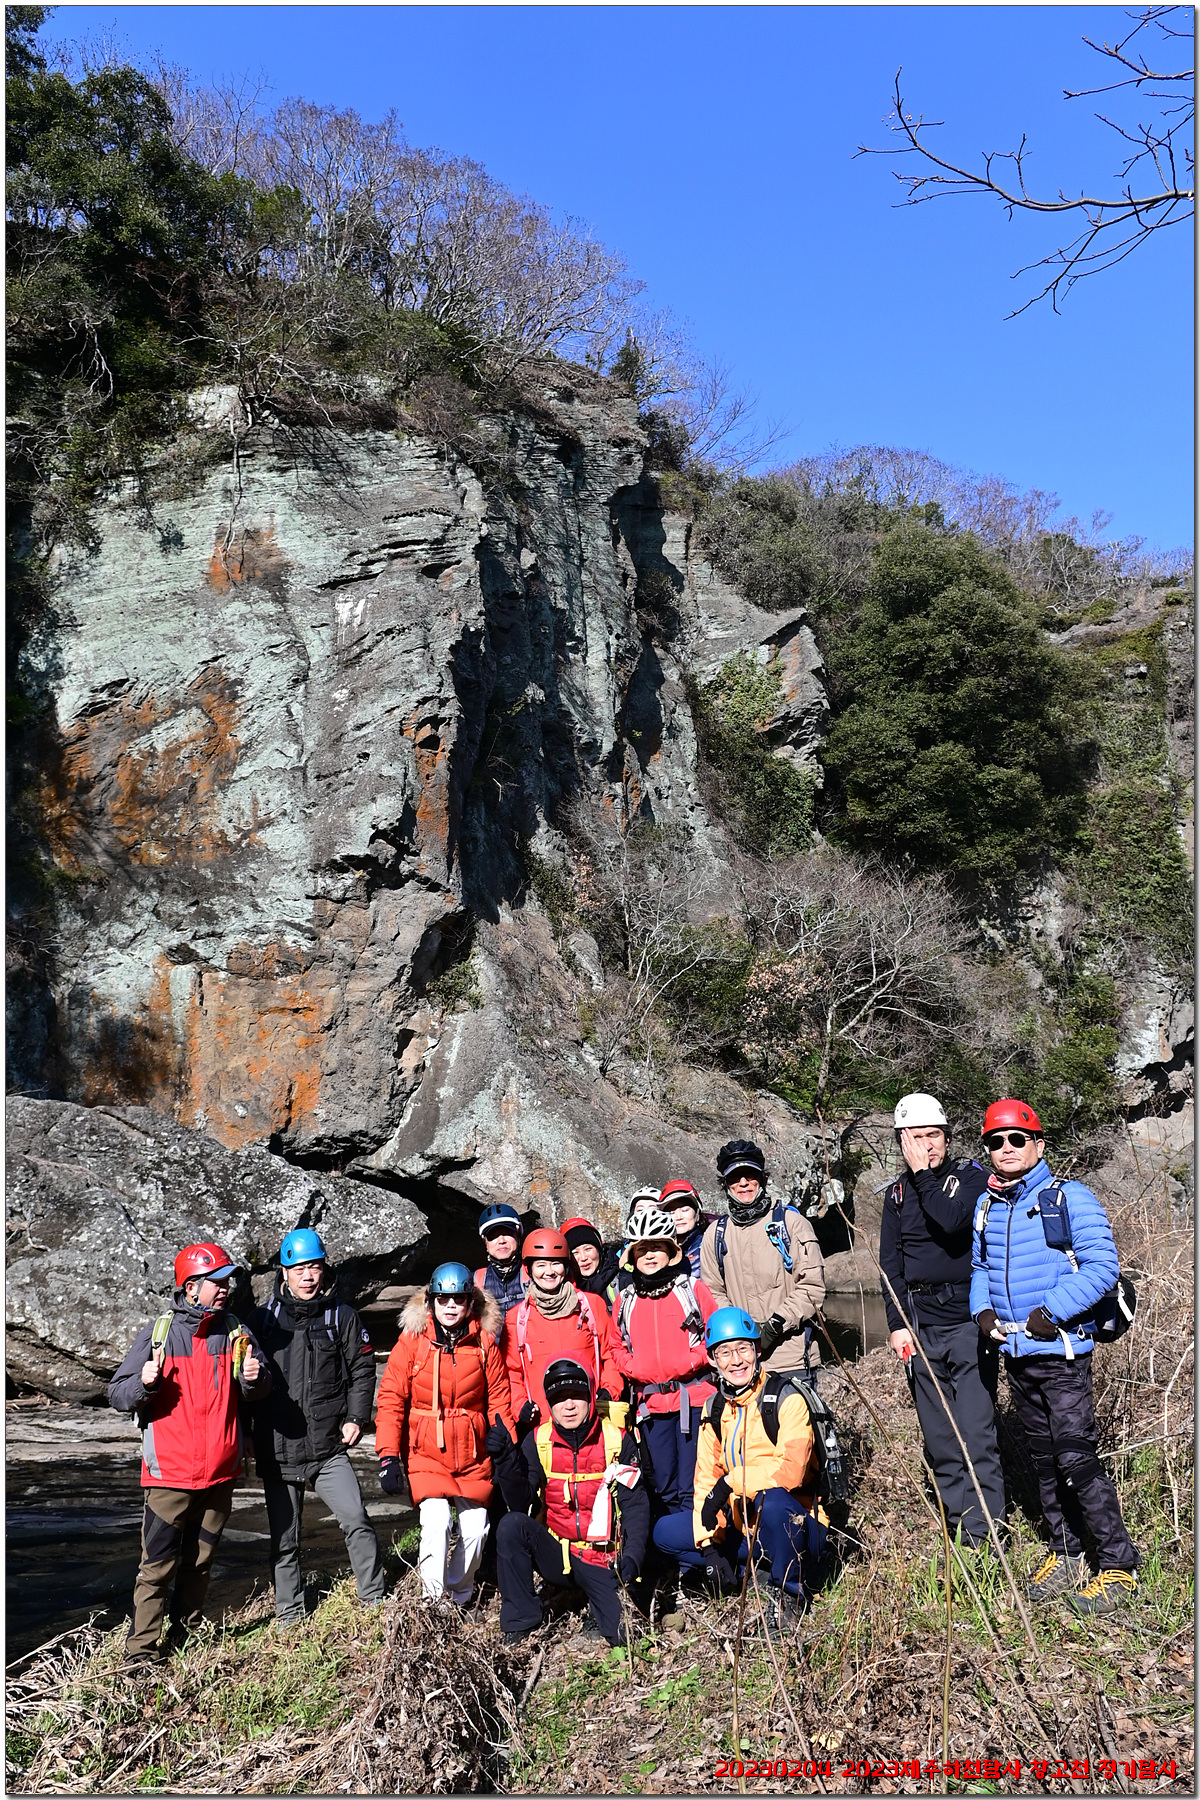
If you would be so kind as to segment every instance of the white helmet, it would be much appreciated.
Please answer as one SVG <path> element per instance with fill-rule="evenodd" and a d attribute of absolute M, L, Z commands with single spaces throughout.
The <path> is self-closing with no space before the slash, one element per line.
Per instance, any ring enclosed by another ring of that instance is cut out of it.
<path fill-rule="evenodd" d="M 635 1210 L 629 1219 L 626 1230 L 627 1241 L 630 1245 L 655 1241 L 661 1241 L 673 1247 L 678 1245 L 674 1221 L 672 1216 L 656 1206 L 647 1206 Z"/>
<path fill-rule="evenodd" d="M 632 1197 L 629 1204 L 628 1218 L 629 1222 L 639 1213 L 651 1208 L 657 1207 L 660 1191 L 659 1187 L 644 1187 L 637 1190 Z"/>
<path fill-rule="evenodd" d="M 939 1101 L 929 1094 L 917 1092 L 906 1095 L 898 1103 L 894 1112 L 894 1126 L 895 1130 L 929 1127 L 938 1127 L 948 1131 L 948 1119 Z"/>

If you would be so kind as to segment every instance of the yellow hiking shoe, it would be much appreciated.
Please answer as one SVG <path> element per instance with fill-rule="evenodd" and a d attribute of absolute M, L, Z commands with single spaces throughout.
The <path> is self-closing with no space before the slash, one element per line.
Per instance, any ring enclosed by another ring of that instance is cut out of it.
<path fill-rule="evenodd" d="M 1119 1569 L 1107 1569 L 1101 1571 L 1076 1592 L 1070 1595 L 1070 1602 L 1077 1612 L 1084 1614 L 1104 1614 L 1113 1612 L 1128 1602 L 1137 1591 L 1137 1576 L 1135 1572 Z"/>
<path fill-rule="evenodd" d="M 1083 1586 L 1088 1577 L 1088 1567 L 1084 1556 L 1072 1557 L 1051 1551 L 1029 1582 L 1029 1595 L 1035 1602 L 1072 1594 Z"/>

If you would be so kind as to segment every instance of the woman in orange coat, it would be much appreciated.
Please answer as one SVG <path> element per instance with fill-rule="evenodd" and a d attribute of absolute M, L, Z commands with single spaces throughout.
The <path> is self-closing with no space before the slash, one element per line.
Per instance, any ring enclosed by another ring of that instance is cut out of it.
<path fill-rule="evenodd" d="M 446 1595 L 459 1606 L 469 1605 L 488 1530 L 487 1509 L 493 1487 L 491 1462 L 484 1445 L 488 1428 L 497 1417 L 512 1432 L 508 1379 L 497 1342 L 501 1324 L 497 1303 L 476 1286 L 466 1265 L 448 1262 L 435 1269 L 427 1292 L 414 1295 L 401 1316 L 402 1333 L 388 1359 L 378 1398 L 376 1437 L 381 1486 L 389 1493 L 401 1493 L 405 1472 L 420 1519 L 419 1567 L 425 1596 L 434 1600 Z"/>
<path fill-rule="evenodd" d="M 502 1345 L 511 1387 L 512 1411 L 521 1430 L 550 1417 L 543 1387 L 544 1370 L 556 1359 L 569 1358 L 579 1361 L 592 1375 L 597 1400 L 619 1400 L 625 1384 L 615 1359 L 611 1321 L 602 1299 L 577 1289 L 570 1277 L 571 1253 L 561 1232 L 540 1227 L 527 1235 L 522 1246 L 522 1259 L 527 1278 L 527 1297 L 505 1315 Z"/>

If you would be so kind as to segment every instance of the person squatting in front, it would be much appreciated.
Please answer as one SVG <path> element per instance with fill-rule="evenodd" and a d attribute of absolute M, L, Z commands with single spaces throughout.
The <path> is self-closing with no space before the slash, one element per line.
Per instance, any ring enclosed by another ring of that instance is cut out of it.
<path fill-rule="evenodd" d="M 695 1478 L 693 1516 L 685 1532 L 680 1521 L 667 1521 L 660 1546 L 687 1568 L 703 1569 L 710 1585 L 720 1593 L 737 1586 L 736 1568 L 746 1562 L 753 1539 L 756 1564 L 766 1564 L 769 1614 L 788 1624 L 797 1617 L 804 1597 L 806 1571 L 813 1571 L 825 1552 L 828 1521 L 817 1499 L 819 1468 L 808 1404 L 787 1375 L 769 1375 L 761 1358 L 759 1326 L 741 1307 L 724 1307 L 711 1314 L 705 1338 L 715 1373 L 717 1392 L 705 1405 L 699 1439 Z"/>
<path fill-rule="evenodd" d="M 243 1450 L 239 1400 L 260 1401 L 271 1389 L 271 1374 L 254 1335 L 228 1311 L 229 1286 L 237 1265 L 218 1244 L 200 1241 L 181 1250 L 174 1262 L 175 1289 L 171 1310 L 142 1328 L 107 1388 L 109 1403 L 119 1412 L 134 1415 L 142 1429 L 142 1487 L 147 1490 L 142 1525 L 142 1554 L 134 1589 L 133 1618 L 124 1649 L 128 1665 L 151 1664 L 161 1660 L 159 1641 L 172 1579 L 171 1635 L 176 1638 L 199 1629 L 216 1550 L 231 1511 L 234 1479 L 242 1468 Z"/>
<path fill-rule="evenodd" d="M 434 1271 L 427 1290 L 414 1295 L 401 1314 L 401 1334 L 389 1356 L 378 1397 L 376 1441 L 382 1489 L 391 1494 L 402 1493 L 405 1472 L 420 1522 L 418 1570 L 426 1599 L 448 1598 L 461 1608 L 470 1604 L 488 1530 L 488 1506 L 493 1490 L 493 1467 L 485 1445 L 491 1422 L 498 1419 L 506 1431 L 512 1431 L 508 1381 L 497 1340 L 501 1325 L 497 1302 L 475 1284 L 470 1271 L 461 1263 L 444 1263 Z"/>
<path fill-rule="evenodd" d="M 632 1384 L 645 1464 L 653 1490 L 654 1538 L 661 1547 L 658 1525 L 671 1518 L 682 1519 L 690 1526 L 700 1413 L 712 1392 L 704 1327 L 715 1309 L 715 1300 L 703 1282 L 694 1281 L 669 1214 L 654 1206 L 633 1215 L 628 1224 L 629 1242 L 621 1263 L 632 1273 L 632 1282 L 620 1292 L 614 1312 L 614 1357 L 621 1372 Z"/>
<path fill-rule="evenodd" d="M 356 1310 L 335 1298 L 335 1282 L 318 1232 L 300 1227 L 283 1237 L 274 1296 L 251 1319 L 272 1372 L 269 1400 L 255 1410 L 252 1426 L 256 1462 L 263 1484 L 269 1527 L 277 1623 L 285 1630 L 305 1617 L 305 1592 L 300 1553 L 302 1514 L 307 1483 L 334 1515 L 343 1532 L 359 1599 L 367 1607 L 382 1603 L 386 1578 L 376 1536 L 348 1453 L 370 1426 L 375 1391 L 375 1360 L 369 1337 Z"/>
<path fill-rule="evenodd" d="M 978 1163 L 948 1159 L 948 1120 L 935 1097 L 915 1092 L 902 1098 L 894 1110 L 894 1127 L 906 1168 L 884 1198 L 879 1252 L 892 1351 L 904 1362 L 927 1454 L 953 1535 L 961 1528 L 961 1543 L 974 1549 L 988 1538 L 988 1526 L 954 1426 L 961 1434 L 991 1518 L 998 1523 L 1005 1518 L 1005 1491 L 994 1418 L 999 1349 L 979 1332 L 970 1310 L 972 1223 L 976 1203 L 988 1180 Z M 926 1358 L 913 1343 L 915 1329 Z"/>
<path fill-rule="evenodd" d="M 632 1434 L 597 1411 L 592 1370 L 577 1360 L 559 1357 L 544 1369 L 543 1394 L 551 1415 L 516 1447 L 502 1423 L 496 1421 L 487 1437 L 500 1487 L 509 1509 L 497 1528 L 497 1571 L 501 1597 L 500 1626 L 506 1638 L 516 1640 L 539 1628 L 543 1620 L 542 1602 L 534 1593 L 534 1566 L 552 1586 L 577 1586 L 586 1595 L 592 1621 L 584 1636 L 605 1638 L 612 1647 L 628 1642 L 621 1597 L 639 1577 L 649 1537 L 650 1509 L 640 1470 L 638 1447 Z"/>
<path fill-rule="evenodd" d="M 1055 1180 L 1045 1160 L 1045 1140 L 1037 1114 L 1020 1100 L 1005 1098 L 988 1107 L 981 1135 L 993 1169 L 975 1213 L 971 1309 L 981 1331 L 1002 1345 L 1009 1386 L 1036 1471 L 1049 1548 L 1029 1587 L 1034 1599 L 1066 1596 L 1078 1612 L 1111 1613 L 1136 1592 L 1139 1555 L 1125 1527 L 1115 1486 L 1098 1459 L 1092 1363 L 1096 1307 L 1117 1281 L 1119 1264 L 1110 1223 L 1098 1198 L 1081 1182 Z M 1098 1574 L 1091 1578 L 1081 1539 L 1086 1525 L 1100 1558 Z"/>
<path fill-rule="evenodd" d="M 773 1371 L 805 1369 L 820 1362 L 819 1350 L 812 1338 L 811 1322 L 825 1295 L 823 1258 L 812 1226 L 796 1207 L 781 1198 L 773 1201 L 768 1191 L 769 1176 L 761 1148 L 748 1140 L 735 1140 L 721 1147 L 717 1157 L 718 1173 L 728 1198 L 728 1217 L 719 1217 L 707 1226 L 701 1243 L 700 1272 L 718 1307 L 738 1306 L 758 1322 L 761 1359 Z"/>
<path fill-rule="evenodd" d="M 539 1228 L 526 1235 L 521 1251 L 528 1284 L 526 1298 L 506 1315 L 501 1345 L 510 1380 L 512 1412 L 522 1435 L 534 1424 L 549 1417 L 541 1379 L 549 1363 L 560 1357 L 574 1357 L 591 1371 L 597 1400 L 604 1402 L 621 1398 L 623 1380 L 614 1360 L 611 1322 L 604 1302 L 593 1294 L 579 1291 L 570 1276 L 571 1254 L 563 1235 L 555 1229 Z"/>
<path fill-rule="evenodd" d="M 501 1202 L 488 1206 L 481 1215 L 478 1230 L 485 1249 L 486 1264 L 474 1273 L 475 1284 L 489 1294 L 499 1306 L 501 1319 L 524 1297 L 526 1285 L 521 1256 L 522 1225 L 519 1214 L 510 1204 Z"/>

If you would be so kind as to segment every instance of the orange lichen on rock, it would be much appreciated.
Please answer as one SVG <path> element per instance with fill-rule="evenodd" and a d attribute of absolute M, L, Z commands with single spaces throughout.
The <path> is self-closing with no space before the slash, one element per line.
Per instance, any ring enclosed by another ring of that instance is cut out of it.
<path fill-rule="evenodd" d="M 212 862 L 256 841 L 263 822 L 253 801 L 249 820 L 231 821 L 223 815 L 223 793 L 236 769 L 241 748 L 237 727 L 239 712 L 234 679 L 215 663 L 202 670 L 188 685 L 164 701 L 152 690 L 121 696 L 80 718 L 64 733 L 54 789 L 44 795 L 44 816 L 55 855 L 68 870 L 96 860 L 92 846 L 119 859 L 154 868 L 181 861 L 193 865 Z"/>
<path fill-rule="evenodd" d="M 240 975 L 207 968 L 196 970 L 185 1019 L 180 1096 L 177 1111 L 181 1124 L 204 1127 L 231 1148 L 284 1133 L 293 1135 L 314 1124 L 321 1086 L 320 1052 L 333 995 L 296 977 Z M 288 946 L 276 946 L 279 963 L 291 956 Z M 263 951 L 263 967 L 273 960 Z"/>
<path fill-rule="evenodd" d="M 247 527 L 237 532 L 218 536 L 207 569 L 206 578 L 209 586 L 218 594 L 226 594 L 235 585 L 276 580 L 288 567 L 287 560 L 279 548 L 273 523 L 263 527 Z"/>
<path fill-rule="evenodd" d="M 448 749 L 439 731 L 438 722 L 414 710 L 403 727 L 403 734 L 411 740 L 418 774 L 422 784 L 422 793 L 417 803 L 416 812 L 422 849 L 426 845 L 436 845 L 444 861 L 449 856 L 450 833 L 449 805 L 450 801 L 450 778 Z"/>

